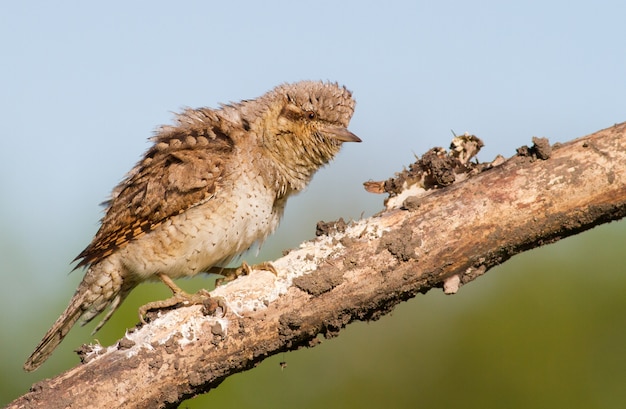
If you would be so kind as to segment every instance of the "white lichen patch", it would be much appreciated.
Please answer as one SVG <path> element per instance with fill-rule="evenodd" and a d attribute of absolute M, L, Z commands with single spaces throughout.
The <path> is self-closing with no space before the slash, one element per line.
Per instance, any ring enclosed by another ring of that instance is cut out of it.
<path fill-rule="evenodd" d="M 89 352 L 85 353 L 83 358 L 84 362 L 90 362 L 95 359 L 99 356 L 109 352 L 111 350 L 116 350 L 118 345 L 114 345 L 109 347 L 104 347 L 96 340 L 96 344 L 89 344 Z"/>
<path fill-rule="evenodd" d="M 388 210 L 401 208 L 408 197 L 420 197 L 426 195 L 428 192 L 423 186 L 422 184 L 413 184 L 409 188 L 405 182 L 403 185 L 403 189 L 400 193 L 395 196 L 390 196 L 386 202 L 386 207 Z"/>
<path fill-rule="evenodd" d="M 227 308 L 235 314 L 242 316 L 247 313 L 265 309 L 269 304 L 288 291 L 292 284 L 294 278 L 310 273 L 316 270 L 322 260 L 330 260 L 341 255 L 345 248 L 340 241 L 345 238 L 368 240 L 380 237 L 385 229 L 374 219 L 366 219 L 350 223 L 343 232 L 335 232 L 325 236 L 321 236 L 314 240 L 302 243 L 299 248 L 271 263 L 278 272 L 277 276 L 270 272 L 255 270 L 248 276 L 239 278 L 213 291 L 211 295 L 221 297 L 226 300 Z"/>
<path fill-rule="evenodd" d="M 364 239 L 365 240 L 374 240 L 380 238 L 384 232 L 389 230 L 389 228 L 383 226 L 377 222 L 380 219 L 376 218 L 370 218 L 351 223 L 346 229 L 345 233 L 338 233 L 338 235 L 347 237 Z"/>
<path fill-rule="evenodd" d="M 174 338 L 179 347 L 182 348 L 198 339 L 207 336 L 207 332 L 204 328 L 208 328 L 216 323 L 220 325 L 225 336 L 228 332 L 228 327 L 230 320 L 221 316 L 206 316 L 202 314 L 200 305 L 195 305 L 190 307 L 180 308 L 162 313 L 153 322 L 134 331 L 126 332 L 125 338 L 135 344 L 129 348 L 120 348 L 121 341 L 116 344 L 106 348 L 96 344 L 91 346 L 91 350 L 84 359 L 88 362 L 106 354 L 121 350 L 129 358 L 137 355 L 142 349 L 153 350 L 153 345 L 162 345 Z"/>

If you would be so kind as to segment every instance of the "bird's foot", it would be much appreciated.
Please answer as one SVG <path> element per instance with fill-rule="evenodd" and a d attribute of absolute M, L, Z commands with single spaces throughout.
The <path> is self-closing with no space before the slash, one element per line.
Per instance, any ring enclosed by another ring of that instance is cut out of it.
<path fill-rule="evenodd" d="M 200 305 L 204 305 L 203 312 L 206 315 L 213 315 L 218 308 L 222 308 L 225 313 L 226 305 L 224 300 L 220 297 L 211 297 L 210 293 L 206 290 L 202 289 L 192 295 L 180 289 L 167 275 L 159 274 L 158 277 L 173 291 L 173 296 L 167 299 L 148 303 L 140 307 L 138 311 L 140 320 L 142 324 L 147 324 L 144 318 L 149 311 L 172 308 L 178 305 L 183 306 Z"/>
<path fill-rule="evenodd" d="M 149 311 L 172 308 L 178 305 L 183 306 L 200 305 L 198 304 L 206 305 L 215 301 L 212 298 L 207 290 L 202 289 L 192 295 L 183 291 L 175 293 L 172 297 L 162 300 L 151 302 L 144 305 L 139 308 L 139 317 L 143 325 L 147 323 L 144 318 Z"/>
<path fill-rule="evenodd" d="M 269 262 L 264 262 L 257 264 L 251 266 L 244 261 L 240 267 L 230 268 L 221 268 L 217 273 L 224 277 L 216 279 L 216 286 L 222 285 L 234 280 L 239 277 L 245 275 L 249 275 L 251 271 L 256 270 L 263 270 L 272 272 L 274 275 L 278 276 L 278 273 L 274 266 Z"/>

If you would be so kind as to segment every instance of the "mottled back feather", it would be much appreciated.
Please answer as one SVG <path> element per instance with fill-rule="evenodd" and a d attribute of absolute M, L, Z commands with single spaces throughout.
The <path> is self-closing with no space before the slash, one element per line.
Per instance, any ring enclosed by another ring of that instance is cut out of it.
<path fill-rule="evenodd" d="M 97 233 L 90 245 L 81 252 L 75 260 L 83 259 L 78 263 L 77 268 L 99 262 L 136 237 L 153 230 L 170 217 L 208 200 L 215 194 L 227 169 L 224 165 L 233 151 L 234 143 L 230 136 L 234 130 L 230 123 L 210 109 L 186 110 L 177 119 L 177 125 L 162 127 L 154 137 L 155 144 L 147 151 L 144 157 L 114 190 Z"/>

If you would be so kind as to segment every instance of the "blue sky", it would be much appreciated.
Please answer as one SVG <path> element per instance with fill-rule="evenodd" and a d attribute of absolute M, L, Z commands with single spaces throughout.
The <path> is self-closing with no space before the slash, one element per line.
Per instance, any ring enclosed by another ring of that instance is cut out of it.
<path fill-rule="evenodd" d="M 335 80 L 352 90 L 358 103 L 350 128 L 364 143 L 347 145 L 336 160 L 317 175 L 308 191 L 291 201 L 275 246 L 292 247 L 313 235 L 315 220 L 368 216 L 381 208 L 383 198 L 366 193 L 361 184 L 366 180 L 387 178 L 432 146 L 448 146 L 452 131 L 479 135 L 487 145 L 478 157 L 488 161 L 498 154 L 510 157 L 520 145 L 529 144 L 532 136 L 546 136 L 553 142 L 572 139 L 626 120 L 624 92 L 626 88 L 626 3 L 619 1 L 542 1 L 508 2 L 489 1 L 385 2 L 207 2 L 113 1 L 99 4 L 84 2 L 5 2 L 0 8 L 0 119 L 2 123 L 0 173 L 0 275 L 12 291 L 0 303 L 14 305 L 25 292 L 36 298 L 38 305 L 28 305 L 8 324 L 21 334 L 18 323 L 37 309 L 55 308 L 40 319 L 51 322 L 61 311 L 55 306 L 68 300 L 82 274 L 68 275 L 71 260 L 87 245 L 97 228 L 103 200 L 148 147 L 147 139 L 158 125 L 169 123 L 180 108 L 206 106 L 259 96 L 280 83 L 308 79 Z M 43 334 L 47 326 L 39 323 L 32 333 Z M 37 341 L 29 338 L 23 357 Z"/>

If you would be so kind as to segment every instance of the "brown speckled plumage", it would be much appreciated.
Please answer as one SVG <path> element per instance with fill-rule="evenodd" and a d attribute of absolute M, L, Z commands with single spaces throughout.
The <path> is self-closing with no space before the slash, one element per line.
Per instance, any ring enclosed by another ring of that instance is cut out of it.
<path fill-rule="evenodd" d="M 303 189 L 317 170 L 332 159 L 344 142 L 361 140 L 346 129 L 354 109 L 354 101 L 349 90 L 332 83 L 304 81 L 279 86 L 259 98 L 226 105 L 218 109 L 188 109 L 178 116 L 175 125 L 160 128 L 153 139 L 154 143 L 141 160 L 113 191 L 99 230 L 91 243 L 77 256 L 78 266 L 87 267 L 87 272 L 66 310 L 46 334 L 24 366 L 29 371 L 36 369 L 45 361 L 78 319 L 88 322 L 109 306 L 109 311 L 94 332 L 103 325 L 131 290 L 139 283 L 162 274 L 172 278 L 190 276 L 224 264 L 256 242 L 262 241 L 275 230 L 289 196 Z"/>

